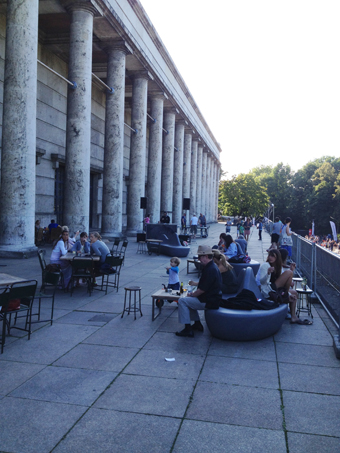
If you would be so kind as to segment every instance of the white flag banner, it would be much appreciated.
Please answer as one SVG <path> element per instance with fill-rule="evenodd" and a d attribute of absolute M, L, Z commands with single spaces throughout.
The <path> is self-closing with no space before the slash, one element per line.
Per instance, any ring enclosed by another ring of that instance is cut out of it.
<path fill-rule="evenodd" d="M 333 238 L 336 242 L 337 240 L 337 235 L 335 223 L 332 221 L 330 221 L 331 228 L 332 230 Z"/>
<path fill-rule="evenodd" d="M 314 227 L 315 225 L 313 220 L 312 225 L 312 236 L 316 235 L 315 234 Z"/>

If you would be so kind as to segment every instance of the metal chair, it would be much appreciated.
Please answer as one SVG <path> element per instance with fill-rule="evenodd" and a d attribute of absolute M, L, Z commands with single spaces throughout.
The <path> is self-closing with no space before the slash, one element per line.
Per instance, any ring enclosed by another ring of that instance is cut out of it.
<path fill-rule="evenodd" d="M 122 244 L 121 249 L 119 251 L 119 257 L 123 258 L 123 266 L 124 264 L 125 255 L 128 243 L 127 239 L 126 241 L 125 239 Z"/>
<path fill-rule="evenodd" d="M 31 324 L 32 306 L 36 291 L 38 281 L 34 280 L 20 282 L 14 283 L 2 293 L 0 295 L 0 304 L 1 308 L 0 317 L 3 323 L 2 327 L 1 350 L 1 354 L 3 353 L 3 349 L 5 344 L 6 328 L 7 326 L 8 335 L 10 335 L 10 330 L 14 328 L 20 330 L 28 332 L 28 340 L 30 339 L 31 329 Z M 13 314 L 17 315 L 24 312 L 26 313 L 25 317 L 26 317 L 25 327 L 19 327 L 15 325 L 11 326 L 11 318 Z M 20 306 L 13 307 L 14 300 L 19 302 Z"/>
<path fill-rule="evenodd" d="M 114 241 L 111 251 L 112 256 L 113 255 L 117 255 L 119 254 L 118 249 L 120 243 L 120 239 L 119 238 L 115 238 Z"/>
<path fill-rule="evenodd" d="M 70 283 L 71 285 L 71 296 L 73 295 L 74 285 L 75 280 L 85 279 L 87 283 L 87 289 L 90 297 L 93 289 L 93 283 L 95 278 L 94 269 L 94 262 L 91 256 L 85 259 L 81 257 L 75 257 L 70 261 L 72 268 L 72 274 Z"/>
<path fill-rule="evenodd" d="M 41 249 L 37 252 L 42 272 L 42 284 L 40 290 L 43 293 L 45 289 L 46 285 L 47 285 L 51 284 L 46 280 L 46 275 L 49 274 L 53 274 L 58 277 L 58 284 L 60 279 L 60 283 L 63 287 L 63 275 L 61 271 L 61 270 L 55 272 L 51 272 L 47 270 L 47 267 L 45 259 L 45 255 L 46 251 Z M 51 276 L 50 278 L 49 276 L 49 280 L 51 280 Z M 55 280 L 53 279 L 52 279 L 53 282 Z"/>
<path fill-rule="evenodd" d="M 119 286 L 119 282 L 121 267 L 123 262 L 123 258 L 115 256 L 108 254 L 105 261 L 104 265 L 96 276 L 102 277 L 101 288 L 95 287 L 96 290 L 104 291 L 103 287 L 105 286 L 105 293 L 106 295 L 109 287 L 116 288 L 118 293 Z M 112 281 L 110 281 L 110 277 L 114 277 Z M 105 279 L 106 276 L 106 281 Z"/>
<path fill-rule="evenodd" d="M 36 313 L 32 313 L 31 317 L 36 316 L 39 318 L 35 321 L 31 321 L 32 325 L 34 323 L 49 322 L 53 325 L 54 304 L 55 298 L 55 294 L 60 278 L 60 274 L 56 273 L 47 272 L 45 276 L 45 286 L 44 291 L 51 289 L 51 293 L 47 294 L 44 292 L 40 292 L 35 294 L 35 299 L 39 299 L 38 306 L 38 310 Z M 41 299 L 51 299 L 51 315 L 50 319 L 46 319 L 42 320 L 40 319 L 41 303 Z M 33 311 L 34 302 L 33 301 L 32 310 Z"/>

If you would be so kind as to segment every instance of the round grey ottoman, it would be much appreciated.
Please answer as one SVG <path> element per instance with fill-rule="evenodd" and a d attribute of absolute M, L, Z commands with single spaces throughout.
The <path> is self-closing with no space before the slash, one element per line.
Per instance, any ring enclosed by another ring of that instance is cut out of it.
<path fill-rule="evenodd" d="M 205 317 L 207 325 L 212 335 L 217 338 L 224 340 L 235 341 L 242 341 L 261 340 L 274 334 L 281 328 L 289 307 L 285 304 L 271 310 L 253 310 L 249 311 L 220 308 L 217 310 L 205 310 Z"/>

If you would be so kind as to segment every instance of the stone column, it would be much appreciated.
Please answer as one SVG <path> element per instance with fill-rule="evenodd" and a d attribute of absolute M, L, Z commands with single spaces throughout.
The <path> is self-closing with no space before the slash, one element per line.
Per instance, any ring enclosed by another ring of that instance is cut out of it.
<path fill-rule="evenodd" d="M 77 83 L 77 89 L 69 88 L 67 108 L 66 143 L 65 182 L 63 224 L 69 226 L 71 235 L 75 230 L 88 231 L 89 227 L 90 174 L 91 130 L 91 101 L 92 79 L 92 49 L 93 27 L 93 17 L 96 11 L 89 1 L 81 0 L 74 3 L 68 0 L 65 4 L 67 10 L 71 12 L 69 69 L 69 80 Z"/>
<path fill-rule="evenodd" d="M 205 197 L 207 221 L 211 222 L 211 204 L 210 200 L 211 192 L 211 160 L 209 154 L 207 154 L 207 161 L 206 180 L 206 197 Z"/>
<path fill-rule="evenodd" d="M 183 160 L 184 138 L 184 130 L 185 126 L 184 122 L 177 122 L 175 129 L 175 147 L 176 149 L 174 155 L 174 172 L 173 195 L 173 212 L 172 223 L 176 224 L 180 227 L 181 218 L 182 212 L 182 204 L 183 192 L 182 188 L 183 178 Z"/>
<path fill-rule="evenodd" d="M 197 153 L 197 176 L 196 197 L 196 209 L 197 213 L 203 213 L 204 210 L 202 206 L 202 171 L 203 151 L 203 147 L 200 143 L 198 146 Z"/>
<path fill-rule="evenodd" d="M 148 163 L 147 194 L 148 199 L 147 210 L 151 215 L 151 223 L 157 223 L 160 218 L 161 192 L 162 153 L 163 130 L 163 118 L 164 96 L 160 94 L 151 96 L 151 110 L 150 115 L 155 121 L 150 123 L 149 130 L 150 128 Z"/>
<path fill-rule="evenodd" d="M 0 256 L 17 257 L 30 255 L 36 251 L 34 244 L 35 223 L 36 121 L 37 70 L 38 20 L 38 0 L 29 0 L 22 2 L 8 0 L 7 4 L 5 68 L 4 82 L 3 121 L 0 208 Z"/>
<path fill-rule="evenodd" d="M 114 89 L 113 93 L 106 93 L 105 131 L 104 165 L 103 184 L 103 202 L 102 233 L 110 235 L 120 235 L 122 231 L 122 211 L 123 189 L 123 171 L 124 149 L 124 114 L 125 92 L 125 78 L 126 56 L 130 52 L 124 41 L 111 42 L 107 49 L 108 55 L 107 78 L 107 84 Z"/>
<path fill-rule="evenodd" d="M 183 198 L 190 198 L 190 186 L 191 166 L 191 160 L 192 138 L 192 134 L 185 131 L 184 140 L 183 163 Z"/>
<path fill-rule="evenodd" d="M 212 162 L 212 185 L 211 204 L 212 221 L 215 222 L 216 220 L 215 206 L 216 196 L 216 164 L 214 159 Z"/>
<path fill-rule="evenodd" d="M 202 212 L 206 217 L 207 220 L 206 200 L 207 198 L 207 152 L 203 150 L 202 157 L 202 180 L 201 199 L 202 201 L 201 206 Z"/>
<path fill-rule="evenodd" d="M 163 146 L 162 163 L 161 195 L 161 210 L 164 211 L 171 212 L 173 207 L 173 191 L 174 169 L 174 159 L 175 125 L 175 110 L 165 110 L 164 115 L 164 127 L 167 131 L 164 136 Z M 153 219 L 157 221 L 160 219 Z"/>
<path fill-rule="evenodd" d="M 143 229 L 143 210 L 140 209 L 140 198 L 145 196 L 145 181 L 146 159 L 146 138 L 147 116 L 147 95 L 148 83 L 149 75 L 145 70 L 144 72 L 136 73 L 133 80 L 132 98 L 131 127 L 138 132 L 132 133 L 131 140 L 130 163 L 128 196 L 127 211 L 127 235 L 132 236 Z"/>
<path fill-rule="evenodd" d="M 198 217 L 200 213 L 197 209 L 196 195 L 197 187 L 197 157 L 198 143 L 195 139 L 192 143 L 191 166 L 190 189 L 190 196 L 191 202 L 190 217 L 191 219 L 192 213 L 196 213 Z"/>

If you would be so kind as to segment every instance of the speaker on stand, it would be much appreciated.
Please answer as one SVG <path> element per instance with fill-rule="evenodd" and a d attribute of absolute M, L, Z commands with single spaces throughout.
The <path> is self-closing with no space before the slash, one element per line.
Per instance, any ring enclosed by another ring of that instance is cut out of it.
<path fill-rule="evenodd" d="M 147 197 L 141 197 L 140 200 L 140 209 L 147 209 Z"/>
<path fill-rule="evenodd" d="M 190 210 L 190 198 L 183 198 L 183 210 Z"/>

